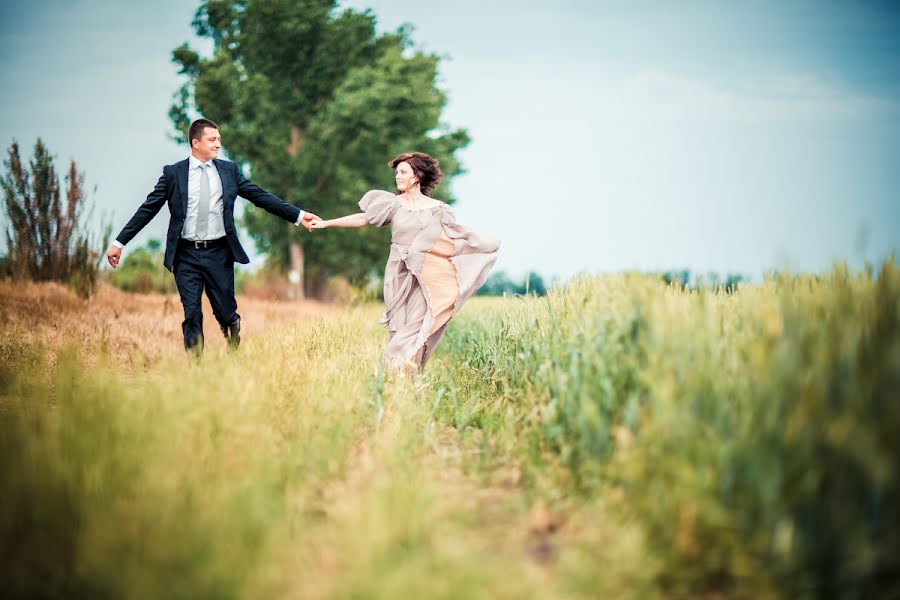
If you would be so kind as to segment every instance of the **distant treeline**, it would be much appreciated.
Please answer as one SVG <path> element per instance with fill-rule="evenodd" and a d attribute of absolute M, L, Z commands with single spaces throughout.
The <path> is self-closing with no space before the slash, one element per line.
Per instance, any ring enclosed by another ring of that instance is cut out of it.
<path fill-rule="evenodd" d="M 514 280 L 505 272 L 501 270 L 493 273 L 482 288 L 478 291 L 476 295 L 489 296 L 518 295 L 530 294 L 540 296 L 544 296 L 549 288 L 556 283 L 555 279 L 548 284 L 542 276 L 535 272 L 529 272 L 520 280 Z M 669 271 L 658 273 L 647 273 L 659 277 L 667 284 L 673 284 L 693 290 L 702 289 L 712 290 L 721 289 L 727 293 L 731 293 L 738 289 L 739 285 L 747 282 L 747 278 L 739 274 L 729 273 L 724 276 L 714 272 L 703 274 L 692 274 L 690 270 L 685 269 L 677 271 Z"/>
<path fill-rule="evenodd" d="M 722 289 L 727 293 L 732 293 L 737 290 L 739 286 L 747 281 L 746 277 L 740 274 L 728 273 L 723 277 L 713 271 L 705 274 L 696 274 L 692 275 L 690 270 L 685 269 L 678 271 L 667 271 L 661 274 L 662 279 L 668 284 L 676 284 L 680 287 L 687 287 L 692 290 L 701 289 Z"/>
<path fill-rule="evenodd" d="M 537 272 L 528 272 L 520 281 L 516 281 L 510 278 L 505 271 L 500 270 L 491 274 L 485 284 L 477 293 L 477 295 L 488 296 L 521 295 L 530 294 L 540 296 L 545 295 L 547 290 L 544 280 Z"/>

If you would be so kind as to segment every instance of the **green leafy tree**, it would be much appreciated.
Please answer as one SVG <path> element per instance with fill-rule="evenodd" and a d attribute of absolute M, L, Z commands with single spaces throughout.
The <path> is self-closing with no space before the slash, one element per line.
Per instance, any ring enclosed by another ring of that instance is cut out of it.
<path fill-rule="evenodd" d="M 104 231 L 98 240 L 88 229 L 92 211 L 88 208 L 83 173 L 78 172 L 75 162 L 71 161 L 65 179 L 65 200 L 52 156 L 42 140 L 37 139 L 32 160 L 27 166 L 21 160 L 18 143 L 14 141 L 10 147 L 5 162 L 6 172 L 0 182 L 6 219 L 7 254 L 3 262 L 3 271 L 15 278 L 43 281 L 57 281 L 69 284 L 81 295 L 87 296 L 96 288 L 101 259 L 111 231 L 109 224 L 100 227 Z"/>
<path fill-rule="evenodd" d="M 439 120 L 447 97 L 436 85 L 439 57 L 412 49 L 408 28 L 377 36 L 373 13 L 338 9 L 336 2 L 319 0 L 206 0 L 199 9 L 193 23 L 198 35 L 213 40 L 213 56 L 204 58 L 185 44 L 173 51 L 173 59 L 188 79 L 176 94 L 169 114 L 181 140 L 194 111 L 218 122 L 229 156 L 244 167 L 257 183 L 298 206 L 327 217 L 358 211 L 357 201 L 370 188 L 393 189 L 393 177 L 386 163 L 398 153 L 418 149 L 439 159 L 445 178 L 435 195 L 448 202 L 455 201 L 448 183 L 462 170 L 455 153 L 470 141 L 466 130 L 448 128 Z M 282 268 L 292 261 L 306 263 L 307 287 L 316 289 L 332 274 L 359 280 L 384 264 L 388 232 L 375 229 L 308 234 L 257 211 L 247 210 L 243 222 L 261 251 Z"/>

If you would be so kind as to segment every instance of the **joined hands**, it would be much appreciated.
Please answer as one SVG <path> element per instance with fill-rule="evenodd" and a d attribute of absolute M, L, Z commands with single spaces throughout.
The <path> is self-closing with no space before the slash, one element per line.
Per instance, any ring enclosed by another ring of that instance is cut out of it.
<path fill-rule="evenodd" d="M 302 219 L 300 224 L 304 227 L 311 232 L 314 228 L 313 223 L 322 221 L 318 215 L 309 212 L 305 212 Z"/>

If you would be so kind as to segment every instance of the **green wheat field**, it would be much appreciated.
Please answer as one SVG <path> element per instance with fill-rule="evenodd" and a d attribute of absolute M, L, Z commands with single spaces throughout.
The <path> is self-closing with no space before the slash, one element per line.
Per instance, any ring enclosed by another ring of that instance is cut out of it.
<path fill-rule="evenodd" d="M 180 348 L 177 309 L 162 326 L 144 317 L 148 350 L 116 343 L 101 306 L 58 297 L 4 284 L 0 375 L 0 596 L 39 598 L 885 598 L 900 597 L 900 271 L 890 260 L 859 273 L 838 265 L 823 275 L 773 276 L 735 291 L 682 289 L 643 274 L 582 277 L 539 297 L 475 298 L 454 321 L 426 372 L 412 379 L 383 372 L 379 362 L 386 335 L 378 325 L 379 304 L 305 314 L 247 333 L 238 355 L 211 346 L 200 365 L 189 364 Z M 36 327 L 35 302 L 57 307 L 58 325 Z"/>

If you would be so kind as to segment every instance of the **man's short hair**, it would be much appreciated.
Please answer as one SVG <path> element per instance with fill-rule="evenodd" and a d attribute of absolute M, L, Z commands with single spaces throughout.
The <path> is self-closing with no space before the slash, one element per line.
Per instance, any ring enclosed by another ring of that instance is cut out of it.
<path fill-rule="evenodd" d="M 216 123 L 209 119 L 201 118 L 194 121 L 190 126 L 188 134 L 188 141 L 192 146 L 192 140 L 196 139 L 200 139 L 205 128 L 219 129 Z"/>

